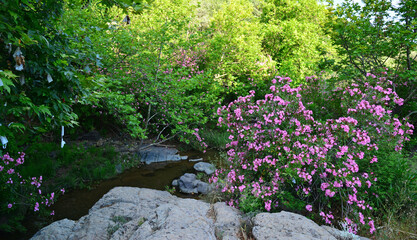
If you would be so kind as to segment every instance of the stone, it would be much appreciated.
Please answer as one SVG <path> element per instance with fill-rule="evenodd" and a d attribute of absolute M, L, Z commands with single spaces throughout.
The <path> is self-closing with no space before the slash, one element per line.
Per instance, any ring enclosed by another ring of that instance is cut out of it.
<path fill-rule="evenodd" d="M 76 224 L 76 222 L 68 219 L 63 219 L 53 223 L 37 232 L 31 239 L 36 240 L 54 240 L 67 239 L 67 237 L 71 234 L 73 229 Z"/>
<path fill-rule="evenodd" d="M 123 168 L 121 164 L 120 163 L 116 165 L 115 167 L 115 171 L 118 175 L 119 174 L 123 172 Z"/>
<path fill-rule="evenodd" d="M 155 163 L 157 162 L 178 161 L 183 160 L 183 156 L 182 158 L 178 153 L 178 150 L 174 148 L 160 147 L 155 146 L 151 146 L 149 147 L 139 151 L 138 154 L 141 159 L 141 162 L 145 162 L 147 164 Z"/>
<path fill-rule="evenodd" d="M 215 168 L 212 164 L 205 162 L 199 162 L 194 165 L 194 169 L 197 171 L 205 172 L 208 175 L 210 175 L 214 173 L 215 172 Z"/>
<path fill-rule="evenodd" d="M 340 231 L 337 229 L 326 225 L 322 225 L 321 228 L 322 228 L 328 232 L 333 236 L 336 238 L 338 238 L 339 235 L 340 237 Z"/>
<path fill-rule="evenodd" d="M 240 230 L 242 219 L 242 213 L 238 210 L 234 208 L 229 207 L 223 202 L 219 202 L 214 204 L 213 208 L 216 219 L 215 225 L 216 231 L 216 236 L 220 237 L 220 235 L 223 239 L 234 240 L 238 240 L 240 239 L 238 234 Z"/>
<path fill-rule="evenodd" d="M 209 184 L 201 181 L 197 180 L 197 189 L 198 193 L 205 194 L 207 194 L 209 191 Z"/>
<path fill-rule="evenodd" d="M 198 194 L 196 193 L 207 194 L 210 190 L 210 185 L 197 179 L 195 174 L 189 173 L 187 173 L 182 176 L 181 176 L 177 182 L 179 188 L 181 192 L 189 194 Z M 172 183 L 174 184 L 175 179 Z"/>
<path fill-rule="evenodd" d="M 336 228 L 324 225 L 323 225 L 320 227 L 327 231 L 333 236 L 337 239 L 344 240 L 371 240 L 368 238 L 359 236 L 349 232 L 336 229 Z"/>
<path fill-rule="evenodd" d="M 178 184 L 181 192 L 191 194 L 193 193 L 198 194 L 197 183 L 196 175 L 191 173 L 187 173 L 180 177 L 179 181 L 178 179 Z"/>
<path fill-rule="evenodd" d="M 203 161 L 203 158 L 200 158 L 196 159 L 189 159 L 190 162 L 196 162 Z"/>
<path fill-rule="evenodd" d="M 49 239 L 70 240 L 94 240 L 109 239 L 113 240 L 138 239 L 154 240 L 165 239 L 181 240 L 184 239 L 188 240 L 205 239 L 209 240 L 224 239 L 233 239 L 226 236 L 237 236 L 238 232 L 232 232 L 236 229 L 229 227 L 234 225 L 230 222 L 238 218 L 237 210 L 231 208 L 223 203 L 218 203 L 214 205 L 217 216 L 227 216 L 223 221 L 220 217 L 214 218 L 209 213 L 214 206 L 200 200 L 190 199 L 184 199 L 173 196 L 167 192 L 142 188 L 124 187 L 116 187 L 111 190 L 100 199 L 90 210 L 88 215 L 84 216 L 77 221 L 73 221 L 66 219 L 55 222 L 42 229 L 31 238 L 33 240 Z M 224 238 L 216 238 L 216 234 L 225 223 Z"/>
<path fill-rule="evenodd" d="M 179 186 L 178 179 L 174 179 L 172 182 L 172 186 L 177 187 Z"/>
<path fill-rule="evenodd" d="M 329 233 L 311 220 L 303 216 L 293 213 L 283 211 L 278 213 L 260 213 L 255 216 L 253 221 L 254 225 L 252 233 L 256 240 L 270 240 L 274 239 L 287 240 L 336 240 L 336 238 Z"/>
<path fill-rule="evenodd" d="M 199 200 L 178 198 L 165 191 L 130 187 L 116 187 L 109 191 L 90 209 L 88 214 L 76 221 L 65 219 L 55 222 L 37 232 L 31 239 L 36 240 L 99 240 L 103 239 L 118 240 L 134 240 L 138 239 L 155 240 L 163 239 L 184 240 L 195 240 L 199 239 L 210 240 L 235 240 L 242 239 L 241 227 L 245 217 L 240 211 L 229 206 L 222 202 L 211 204 Z M 312 221 L 300 215 L 283 211 L 279 213 L 259 213 L 253 219 L 253 229 L 252 233 L 255 239 L 260 240 L 276 239 L 285 240 L 311 239 L 336 240 L 327 230 L 335 232 L 339 230 L 328 227 L 321 227 Z"/>

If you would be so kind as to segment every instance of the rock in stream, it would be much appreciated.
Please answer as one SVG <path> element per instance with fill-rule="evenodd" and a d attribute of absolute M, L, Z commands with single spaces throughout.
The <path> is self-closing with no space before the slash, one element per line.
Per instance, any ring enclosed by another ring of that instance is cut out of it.
<path fill-rule="evenodd" d="M 181 156 L 178 154 L 178 150 L 174 148 L 162 147 L 155 146 L 151 146 L 149 147 L 139 151 L 138 154 L 140 157 L 142 162 L 144 162 L 147 164 L 155 163 L 159 162 L 176 161 L 185 160 L 188 158 L 185 156 Z"/>
<path fill-rule="evenodd" d="M 194 169 L 197 171 L 204 172 L 208 175 L 210 175 L 214 173 L 215 172 L 215 168 L 214 165 L 211 164 L 206 162 L 199 162 L 194 165 Z"/>

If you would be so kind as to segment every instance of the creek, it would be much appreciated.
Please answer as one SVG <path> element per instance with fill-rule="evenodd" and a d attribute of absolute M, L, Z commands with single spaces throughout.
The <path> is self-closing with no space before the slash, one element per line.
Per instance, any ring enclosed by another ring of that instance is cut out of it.
<path fill-rule="evenodd" d="M 170 187 L 173 180 L 178 178 L 186 173 L 196 173 L 193 167 L 196 162 L 192 162 L 188 160 L 180 160 L 182 161 L 155 163 L 129 169 L 111 179 L 104 180 L 88 189 L 73 189 L 69 190 L 62 196 L 58 200 L 52 207 L 55 213 L 51 221 L 57 221 L 66 218 L 73 220 L 77 220 L 83 216 L 88 214 L 89 209 L 105 194 L 114 187 L 123 186 L 157 189 L 158 190 L 165 190 L 167 186 Z M 36 219 L 29 217 L 23 223 L 29 230 L 24 234 L 8 234 L 4 235 L 0 233 L 0 239 L 16 240 L 19 239 L 27 239 L 34 235 L 39 229 L 36 225 Z M 203 158 L 204 162 L 218 157 L 218 152 L 214 150 L 210 150 L 205 153 L 196 151 L 178 152 L 182 156 L 188 156 L 188 159 L 194 159 Z M 192 195 L 175 192 L 175 195 L 184 198 L 198 198 L 198 195 Z"/>

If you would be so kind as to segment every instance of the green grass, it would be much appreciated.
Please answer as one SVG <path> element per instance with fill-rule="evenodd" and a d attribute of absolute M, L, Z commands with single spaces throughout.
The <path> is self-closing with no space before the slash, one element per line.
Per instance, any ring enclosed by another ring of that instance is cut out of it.
<path fill-rule="evenodd" d="M 43 176 L 44 181 L 44 185 L 47 185 L 45 190 L 52 191 L 61 188 L 83 188 L 88 186 L 97 181 L 110 178 L 116 175 L 116 165 L 121 164 L 123 169 L 128 168 L 133 164 L 128 165 L 122 161 L 122 157 L 113 147 L 107 146 L 98 147 L 94 146 L 85 146 L 81 144 L 77 145 L 67 145 L 61 149 L 59 145 L 54 143 L 34 143 L 25 150 L 26 155 L 24 164 L 21 173 L 23 177 Z"/>
<path fill-rule="evenodd" d="M 213 129 L 209 128 L 203 128 L 199 130 L 199 135 L 208 146 L 208 148 L 220 150 L 224 150 L 226 148 L 226 144 L 230 142 L 228 138 L 230 134 L 225 130 L 217 128 Z M 188 145 L 183 145 L 180 150 L 185 151 L 189 150 L 190 149 L 194 149 L 201 150 L 201 144 L 193 137 L 192 137 Z"/>
<path fill-rule="evenodd" d="M 380 225 L 376 235 L 376 239 L 391 239 L 396 240 L 417 239 L 417 186 L 414 184 L 417 180 L 417 155 L 415 151 L 414 154 L 409 156 L 409 168 L 411 173 L 408 179 L 405 179 L 401 187 L 398 187 L 394 189 L 396 193 L 395 196 L 392 196 L 388 203 L 381 209 L 382 213 L 378 219 Z"/>
<path fill-rule="evenodd" d="M 230 142 L 228 138 L 230 134 L 227 131 L 219 129 L 202 129 L 200 133 L 201 136 L 209 147 L 220 150 L 222 150 L 226 148 L 226 144 Z"/>

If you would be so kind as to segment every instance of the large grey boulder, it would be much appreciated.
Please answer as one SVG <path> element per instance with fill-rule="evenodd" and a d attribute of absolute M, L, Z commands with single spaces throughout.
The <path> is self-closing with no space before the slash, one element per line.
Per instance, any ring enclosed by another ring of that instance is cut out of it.
<path fill-rule="evenodd" d="M 204 172 L 208 175 L 210 175 L 214 173 L 215 172 L 215 168 L 214 165 L 211 164 L 206 162 L 199 162 L 194 165 L 194 169 L 197 171 Z"/>
<path fill-rule="evenodd" d="M 55 240 L 66 239 L 72 232 L 72 230 L 76 224 L 76 222 L 71 220 L 65 219 L 58 221 L 51 224 L 49 226 L 42 229 L 35 234 L 32 239 Z"/>
<path fill-rule="evenodd" d="M 213 205 L 213 209 L 216 219 L 215 225 L 216 231 L 216 235 L 219 239 L 222 235 L 224 240 L 236 240 L 240 239 L 238 234 L 241 229 L 242 214 L 238 209 L 232 208 L 228 206 L 222 202 L 218 202 Z"/>
<path fill-rule="evenodd" d="M 199 200 L 179 198 L 168 193 L 169 192 L 141 188 L 125 187 L 116 187 L 103 196 L 89 211 L 88 215 L 84 216 L 77 221 L 65 219 L 53 223 L 39 231 L 30 239 L 35 240 L 139 240 L 179 239 L 192 240 L 202 239 L 207 240 L 237 240 L 246 237 L 240 228 L 243 218 L 241 212 L 222 203 L 210 204 Z M 307 240 L 312 239 L 333 240 L 337 239 L 328 232 L 335 230 L 325 227 L 320 227 L 312 221 L 300 215 L 283 211 L 279 213 L 259 213 L 253 219 L 253 236 L 258 240 L 276 239 L 285 240 Z"/>
<path fill-rule="evenodd" d="M 53 239 L 66 240 L 89 240 L 114 239 L 123 240 L 130 239 L 134 240 L 139 239 L 153 240 L 166 239 L 187 239 L 191 240 L 202 239 L 212 240 L 221 239 L 235 239 L 238 233 L 233 231 L 238 228 L 227 227 L 224 231 L 222 222 L 228 223 L 224 226 L 235 226 L 229 221 L 234 221 L 238 224 L 240 216 L 236 210 L 219 202 L 215 207 L 205 202 L 193 199 L 184 199 L 173 196 L 167 192 L 155 190 L 129 187 L 116 187 L 106 194 L 90 209 L 88 214 L 77 221 L 73 221 L 66 219 L 55 222 L 41 230 L 31 238 L 35 240 Z M 214 208 L 217 216 L 230 216 L 224 220 L 212 214 Z M 216 232 L 224 232 L 220 238 L 216 238 Z"/>
<path fill-rule="evenodd" d="M 329 233 L 311 220 L 301 215 L 293 213 L 283 211 L 278 213 L 260 213 L 255 216 L 253 221 L 254 225 L 252 233 L 256 240 L 271 240 L 275 239 L 286 240 L 336 240 L 336 238 Z"/>

